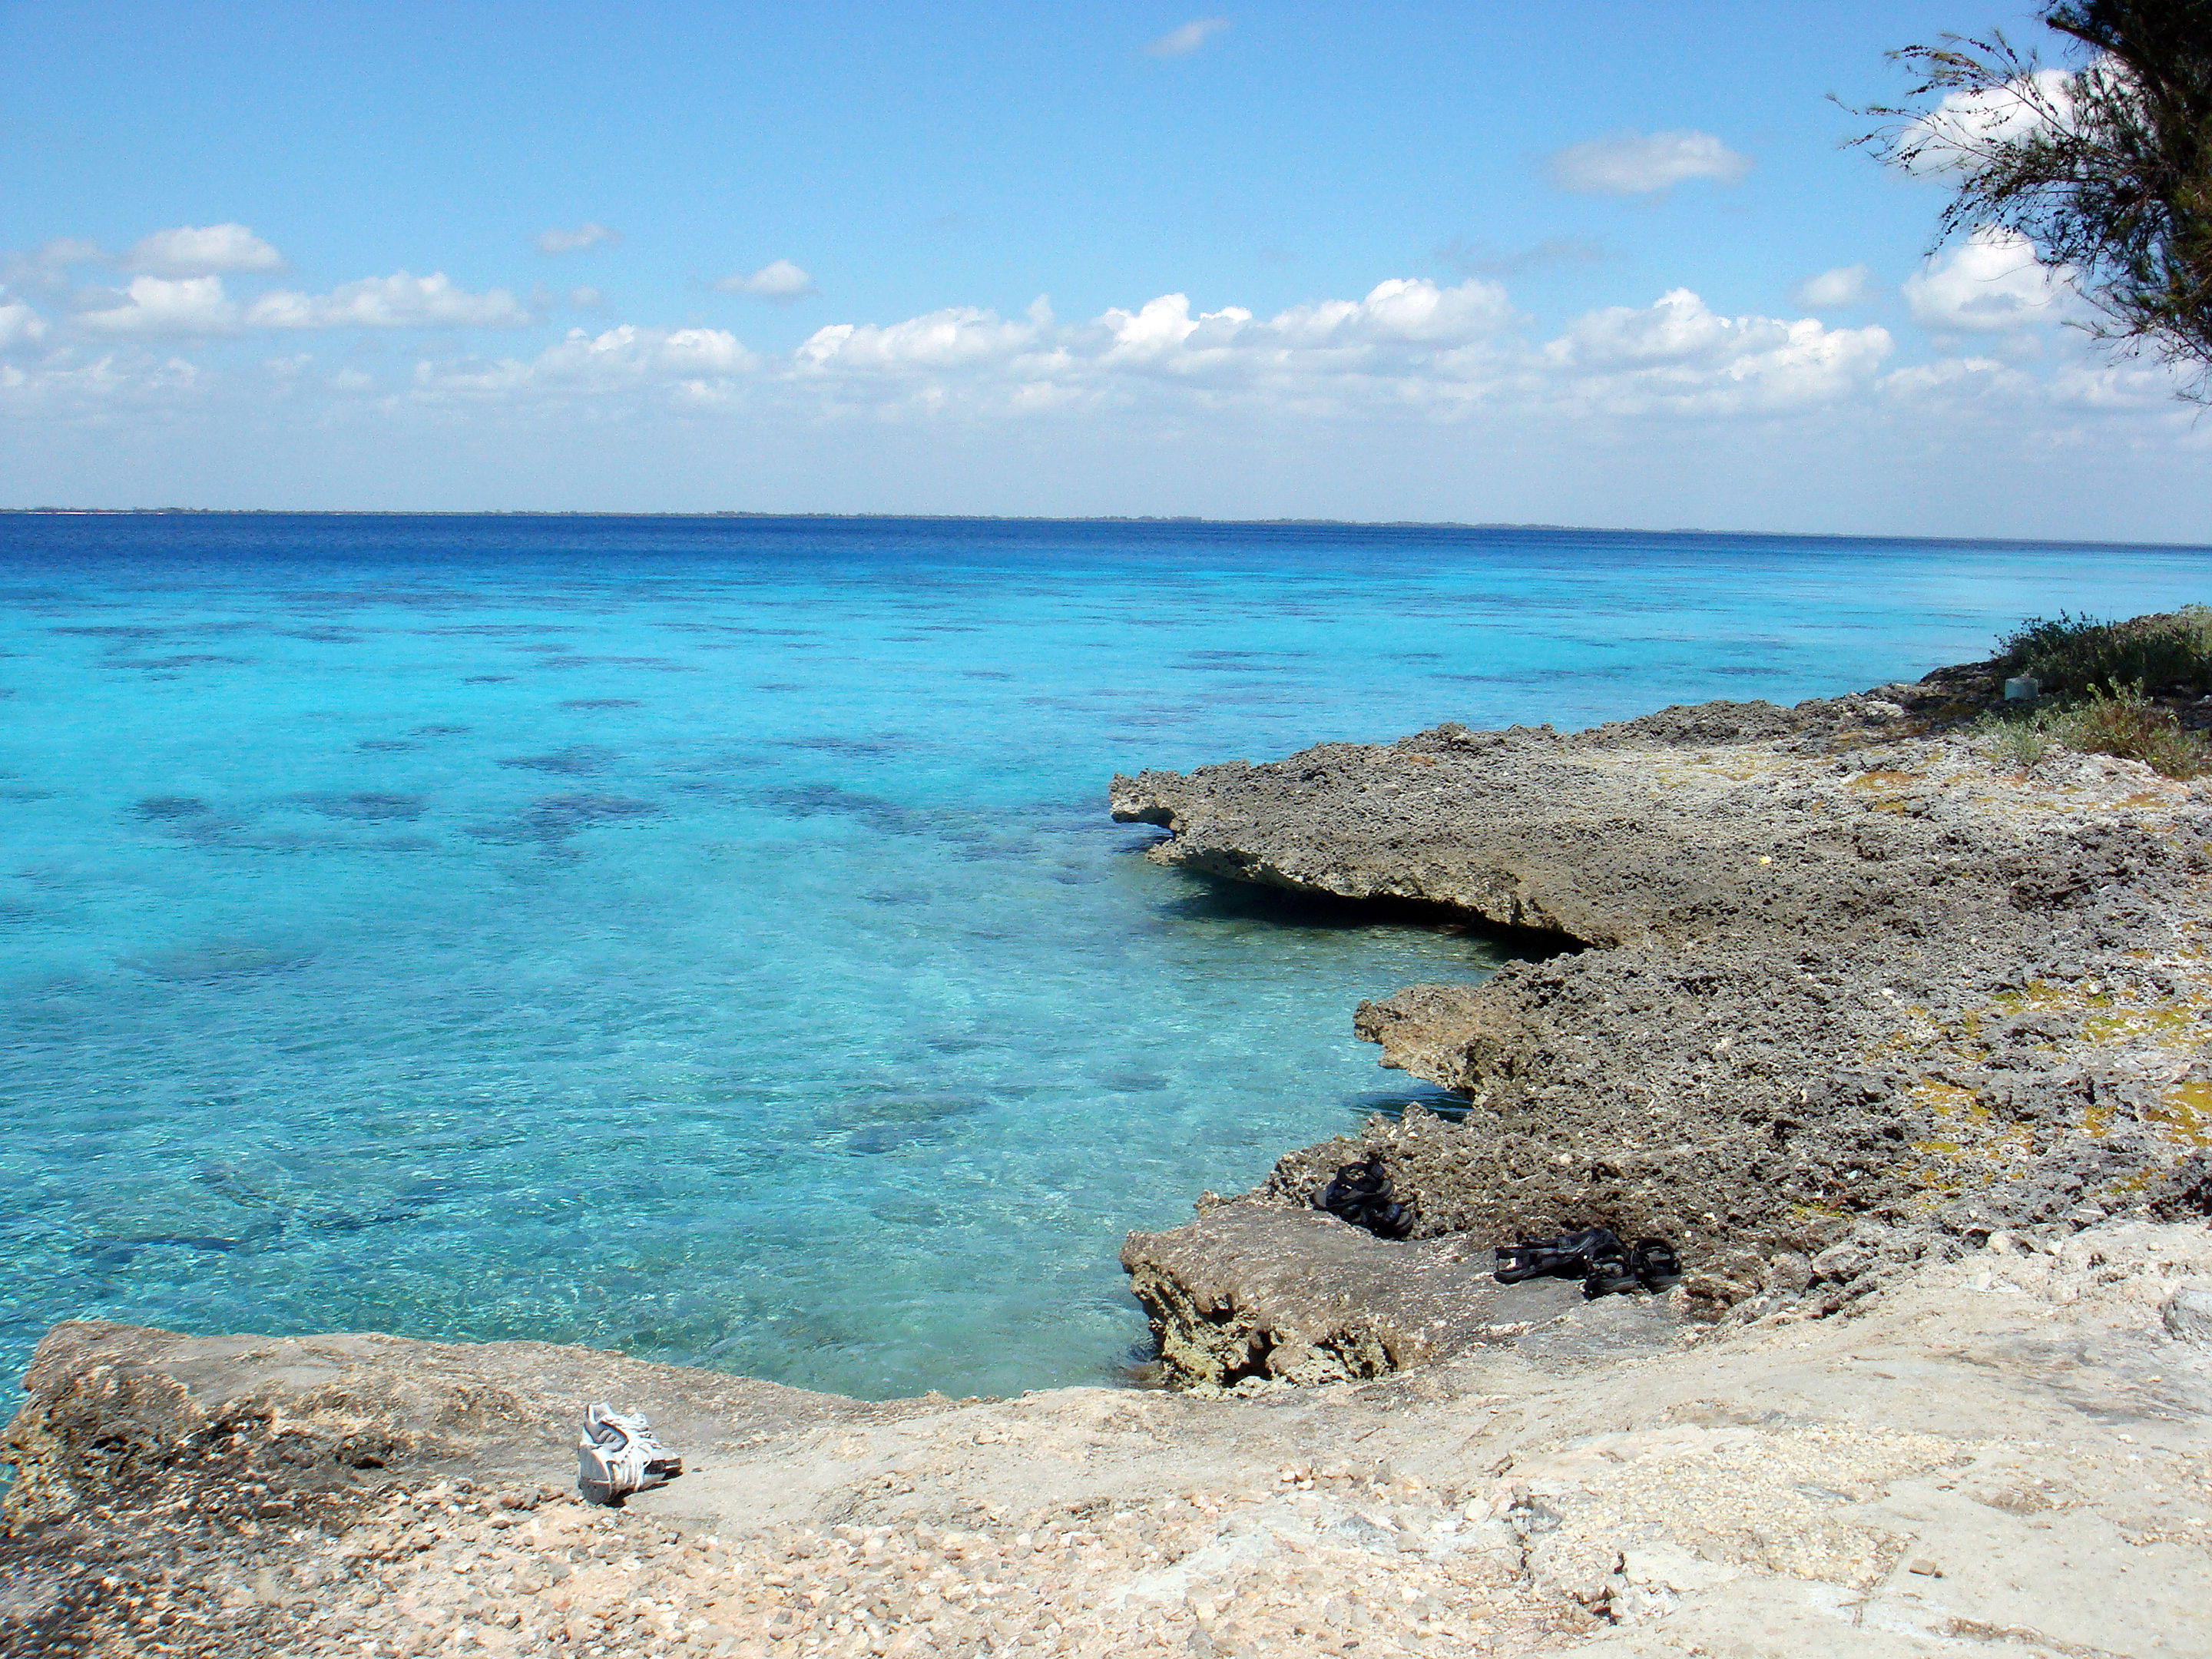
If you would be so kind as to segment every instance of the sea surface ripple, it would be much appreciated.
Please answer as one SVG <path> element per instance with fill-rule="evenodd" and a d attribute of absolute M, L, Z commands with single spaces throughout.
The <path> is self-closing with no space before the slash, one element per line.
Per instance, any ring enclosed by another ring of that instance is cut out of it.
<path fill-rule="evenodd" d="M 7 515 L 0 527 L 0 1376 L 13 1376 L 48 1322 L 88 1316 L 214 1332 L 379 1329 L 424 1337 L 574 1341 L 866 1395 L 991 1393 L 1115 1377 L 1144 1334 L 1114 1261 L 1124 1230 L 1175 1224 L 1199 1190 L 1249 1186 L 1278 1154 L 1423 1091 L 1379 1071 L 1347 1029 L 1355 1002 L 1415 981 L 1480 980 L 1507 948 L 1480 935 L 1197 884 L 1137 856 L 1151 836 L 1105 818 L 1110 772 L 1283 754 L 1322 738 L 1382 739 L 1443 720 L 1582 725 L 1680 701 L 1830 695 L 1983 654 L 2000 625 L 2066 608 L 2122 615 L 2208 597 L 2208 550 L 1316 526 L 740 519 Z"/>

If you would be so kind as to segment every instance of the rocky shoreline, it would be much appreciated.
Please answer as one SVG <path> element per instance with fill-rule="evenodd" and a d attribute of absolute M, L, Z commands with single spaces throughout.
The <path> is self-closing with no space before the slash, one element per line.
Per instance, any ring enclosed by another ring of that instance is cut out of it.
<path fill-rule="evenodd" d="M 1464 1112 L 1407 1114 L 1284 1158 L 1261 1188 L 1127 1244 L 1123 1261 L 1158 1334 L 1170 1390 L 1055 1389 L 1007 1401 L 861 1402 L 545 1344 L 440 1345 L 375 1335 L 205 1338 L 92 1322 L 58 1326 L 41 1345 L 3 1450 L 16 1467 L 0 1550 L 0 1655 L 419 1655 L 1535 1654 L 2178 1656 L 2212 1651 L 2212 1065 L 2208 1065 L 2212 791 L 2126 762 L 2062 753 L 2008 770 L 1968 723 L 1997 691 L 1986 665 L 1805 705 L 1712 704 L 1573 734 L 1441 727 L 1387 745 L 1326 744 L 1282 762 L 1115 780 L 1115 815 L 1165 830 L 1152 857 L 1218 878 L 1435 906 L 1542 938 L 1547 949 L 1479 986 L 1415 986 L 1357 1012 L 1384 1062 L 1463 1095 Z M 1571 1284 L 1491 1280 L 1492 1243 L 1588 1224 L 1676 1239 L 1692 1273 L 1674 1293 L 1584 1301 Z M 569 1445 L 592 1399 L 647 1413 L 690 1472 L 615 1510 L 578 1502 Z M 1311 1206 L 1333 1168 L 1373 1153 L 1416 1216 L 1411 1238 L 1379 1240 Z"/>
<path fill-rule="evenodd" d="M 1330 1240 L 1308 1221 L 1311 1198 L 1337 1165 L 1378 1152 L 1419 1217 L 1414 1238 L 1470 1248 L 1592 1224 L 1677 1241 L 1691 1269 L 1680 1306 L 1693 1320 L 1802 1297 L 1832 1309 L 1895 1266 L 1979 1244 L 1996 1231 L 2057 1227 L 2118 1214 L 2173 1220 L 2212 1210 L 2212 988 L 2205 896 L 2212 869 L 2212 786 L 2168 781 L 2139 763 L 2059 751 L 2025 774 L 1994 760 L 1970 723 L 1998 694 L 1993 673 L 1970 666 L 1862 696 L 1797 705 L 1711 704 L 1573 734 L 1442 727 L 1383 745 L 1324 744 L 1278 763 L 1115 779 L 1115 816 L 1168 830 L 1151 857 L 1205 874 L 1351 898 L 1423 902 L 1552 937 L 1554 954 L 1508 965 L 1483 985 L 1419 985 L 1359 1007 L 1354 1025 L 1389 1065 L 1467 1096 L 1468 1112 L 1450 1121 L 1420 1109 L 1283 1158 L 1263 1188 L 1238 1200 L 1237 1255 L 1265 1267 L 1271 1289 L 1244 1297 L 1218 1271 L 1195 1297 L 1176 1290 L 1201 1236 L 1223 1236 L 1230 1219 L 1209 1213 L 1175 1234 L 1133 1237 L 1124 1257 L 1182 1381 L 1218 1384 L 1273 1373 L 1271 1329 L 1249 1317 Z M 1374 1354 L 1408 1340 L 1389 1313 L 1328 1333 L 1346 1376 L 1374 1374 Z M 1478 1291 L 1466 1308 L 1469 1334 L 1492 1321 Z M 1290 1364 L 1314 1370 L 1301 1336 L 1289 1333 Z"/>

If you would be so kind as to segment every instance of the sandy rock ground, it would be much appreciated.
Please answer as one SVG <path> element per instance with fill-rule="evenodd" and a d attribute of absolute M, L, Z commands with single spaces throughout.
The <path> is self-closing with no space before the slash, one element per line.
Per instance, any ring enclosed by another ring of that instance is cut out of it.
<path fill-rule="evenodd" d="M 2112 1221 L 2031 1238 L 2001 1235 L 1963 1261 L 1917 1267 L 1825 1319 L 1802 1304 L 1731 1326 L 1692 1327 L 1626 1357 L 1492 1347 L 1371 1382 L 1207 1398 L 1133 1390 L 1062 1389 L 1004 1401 L 911 1401 L 830 1410 L 737 1395 L 727 1423 L 683 1412 L 737 1381 L 526 1344 L 499 1356 L 383 1338 L 319 1361 L 313 1337 L 207 1357 L 207 1342 L 101 1326 L 65 1327 L 11 1437 L 37 1450 L 41 1512 L 15 1518 L 0 1626 L 8 1654 L 258 1655 L 1581 1654 L 1601 1659 L 1677 1656 L 2193 1656 L 2212 1651 L 2212 1233 L 2201 1225 Z M 574 1421 L 555 1420 L 570 1384 L 605 1384 L 619 1403 L 688 1421 L 691 1474 L 617 1511 L 586 1507 L 555 1480 Z M 154 1468 L 181 1439 L 226 1443 L 236 1492 L 199 1460 L 174 1480 Z M 329 1449 L 369 1432 L 396 1449 L 384 1469 L 333 1468 Z M 167 1423 L 172 1441 L 141 1435 L 140 1476 L 118 1478 L 113 1440 Z M 97 1419 L 77 1407 L 122 1393 L 143 1404 Z"/>

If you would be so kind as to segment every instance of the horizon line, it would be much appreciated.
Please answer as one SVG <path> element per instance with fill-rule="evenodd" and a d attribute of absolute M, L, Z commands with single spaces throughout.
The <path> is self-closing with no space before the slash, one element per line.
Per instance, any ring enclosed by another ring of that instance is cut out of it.
<path fill-rule="evenodd" d="M 1380 520 L 1315 517 L 1215 518 L 1194 514 L 1103 514 L 1078 515 L 820 511 L 480 508 L 477 509 L 47 507 L 0 507 L 0 517 L 197 516 L 748 520 L 860 522 L 983 523 L 1065 525 L 1199 525 L 1225 528 L 1325 527 L 1388 530 L 1523 531 L 1618 536 L 1696 536 L 1807 540 L 1872 541 L 2047 547 L 2109 547 L 2194 551 L 2212 550 L 2212 544 L 2146 541 L 1775 530 L 1734 531 L 1686 526 L 1662 529 L 1529 521 Z"/>

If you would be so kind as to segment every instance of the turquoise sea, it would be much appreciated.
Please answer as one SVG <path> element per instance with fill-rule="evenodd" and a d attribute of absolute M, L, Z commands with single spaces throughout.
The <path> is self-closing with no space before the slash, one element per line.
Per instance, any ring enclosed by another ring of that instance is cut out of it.
<path fill-rule="evenodd" d="M 1139 857 L 1152 835 L 1106 819 L 1111 772 L 1282 755 L 1320 738 L 1382 739 L 1441 721 L 1592 723 L 1672 702 L 1833 694 L 1983 654 L 2000 625 L 2063 608 L 2119 615 L 2212 596 L 2212 550 L 1401 527 L 743 519 L 15 515 L 0 518 L 0 1374 L 13 1375 L 49 1322 L 81 1316 L 208 1331 L 381 1329 L 429 1338 L 571 1340 L 866 1395 L 990 1393 L 1117 1376 L 1144 1332 L 1114 1261 L 1124 1231 L 1176 1223 L 1200 1188 L 1241 1189 L 1282 1152 L 1419 1094 L 1348 1035 L 1355 1002 L 1418 980 L 1480 979 L 1498 958 L 1483 937 L 1191 882 Z"/>

